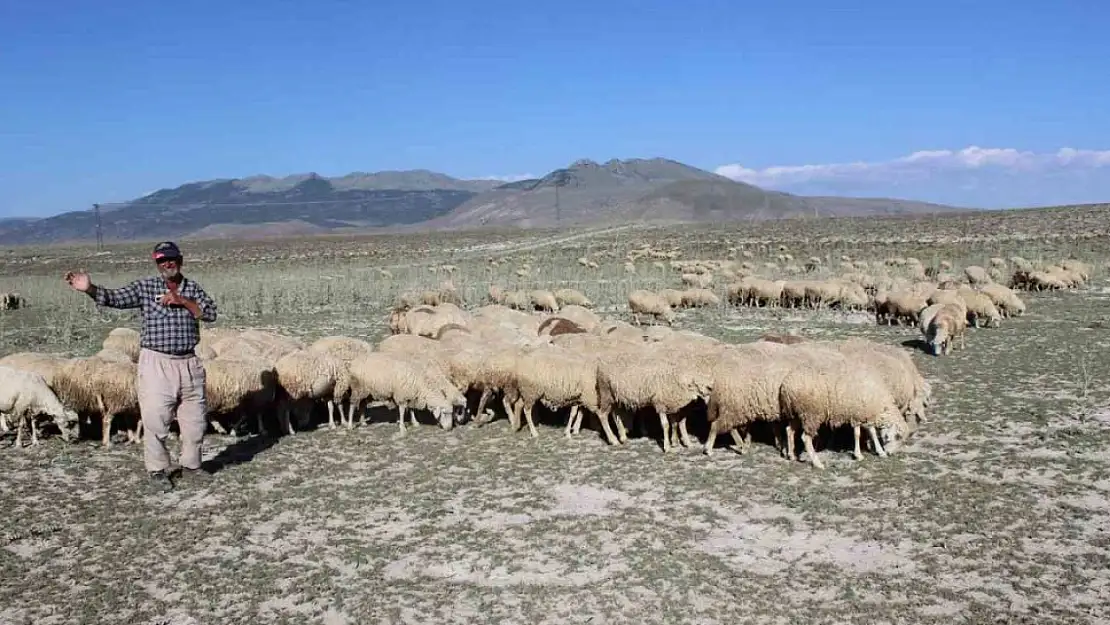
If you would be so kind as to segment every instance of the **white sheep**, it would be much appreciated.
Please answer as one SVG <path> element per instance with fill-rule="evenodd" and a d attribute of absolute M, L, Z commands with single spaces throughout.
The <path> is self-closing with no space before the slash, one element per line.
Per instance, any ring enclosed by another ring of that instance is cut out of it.
<path fill-rule="evenodd" d="M 809 360 L 792 369 L 783 379 L 778 393 L 783 417 L 787 420 L 786 433 L 787 458 L 795 459 L 793 434 L 795 429 L 800 430 L 804 448 L 814 467 L 820 469 L 825 468 L 814 449 L 813 440 L 822 425 L 833 427 L 850 424 L 853 428 L 854 442 L 853 457 L 858 460 L 863 458 L 860 448 L 860 428 L 866 429 L 876 453 L 882 457 L 888 456 L 879 439 L 878 428 L 889 428 L 895 441 L 905 437 L 907 431 L 906 422 L 891 393 L 878 375 L 867 369 L 856 366 L 846 357 L 838 353 L 828 352 L 822 357 Z"/>
<path fill-rule="evenodd" d="M 284 355 L 274 363 L 281 396 L 278 412 L 280 428 L 291 436 L 294 432 L 289 415 L 295 410 L 299 423 L 305 423 L 316 400 L 326 400 L 330 424 L 334 424 L 334 411 L 338 405 L 342 416 L 342 402 L 348 397 L 350 390 L 348 367 L 339 359 L 326 352 L 302 349 Z"/>
<path fill-rule="evenodd" d="M 139 357 L 140 347 L 140 333 L 132 328 L 118 327 L 111 330 L 106 338 L 102 341 L 102 349 L 107 350 L 116 351 L 125 354 L 131 362 L 137 362 Z"/>
<path fill-rule="evenodd" d="M 59 428 L 65 440 L 70 440 L 71 436 L 70 428 L 78 423 L 78 416 L 76 412 L 64 406 L 41 375 L 7 366 L 0 366 L 0 413 L 11 415 L 18 427 L 14 447 L 21 447 L 26 422 L 31 421 L 31 446 L 38 445 L 38 429 L 36 417 L 40 415 L 51 416 Z"/>
<path fill-rule="evenodd" d="M 402 434 L 406 433 L 405 416 L 408 410 L 429 410 L 434 414 L 442 428 L 449 429 L 453 423 L 453 404 L 441 390 L 429 385 L 426 375 L 419 365 L 403 355 L 378 351 L 352 362 L 350 368 L 351 398 L 352 406 L 358 406 L 360 416 L 369 400 L 391 404 L 397 407 L 399 414 L 398 428 Z"/>
<path fill-rule="evenodd" d="M 597 360 L 591 356 L 560 347 L 548 347 L 522 351 L 517 358 L 514 374 L 512 393 L 516 395 L 513 401 L 514 422 L 519 423 L 519 412 L 522 407 L 531 437 L 538 436 L 532 416 L 533 407 L 538 401 L 551 411 L 566 407 L 571 407 L 565 434 L 570 437 L 582 408 L 598 414 L 597 385 Z"/>
<path fill-rule="evenodd" d="M 130 442 L 139 442 L 142 430 L 137 390 L 137 364 L 90 357 L 72 359 L 55 374 L 53 387 L 58 397 L 64 404 L 82 415 L 100 414 L 102 424 L 102 446 L 111 447 L 110 435 L 112 422 L 116 416 L 133 416 L 137 422 L 136 429 L 127 431 Z"/>
<path fill-rule="evenodd" d="M 642 289 L 638 289 L 631 292 L 628 296 L 628 305 L 632 313 L 634 325 L 640 325 L 640 315 L 648 315 L 663 320 L 669 325 L 673 324 L 675 317 L 673 310 L 667 301 L 656 293 Z"/>

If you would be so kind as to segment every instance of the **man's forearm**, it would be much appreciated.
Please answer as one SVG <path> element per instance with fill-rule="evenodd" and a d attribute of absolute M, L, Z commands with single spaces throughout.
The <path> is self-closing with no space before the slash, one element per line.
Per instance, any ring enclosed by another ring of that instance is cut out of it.
<path fill-rule="evenodd" d="M 200 319 L 203 314 L 199 304 L 195 300 L 187 299 L 183 299 L 183 305 L 192 315 L 196 319 Z"/>

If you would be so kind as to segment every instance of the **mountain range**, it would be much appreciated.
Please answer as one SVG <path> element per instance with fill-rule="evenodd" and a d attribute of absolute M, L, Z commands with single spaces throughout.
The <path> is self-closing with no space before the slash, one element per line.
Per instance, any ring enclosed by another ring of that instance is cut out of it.
<path fill-rule="evenodd" d="M 105 241 L 148 239 L 235 238 L 385 230 L 464 229 L 483 227 L 536 227 L 600 225 L 632 222 L 655 223 L 723 222 L 793 218 L 944 213 L 971 209 L 915 201 L 879 198 L 815 197 L 765 190 L 666 158 L 633 159 L 599 162 L 580 160 L 538 178 L 505 183 L 494 180 L 465 180 L 426 170 L 361 172 L 330 178 L 311 173 L 280 177 L 260 176 L 192 182 L 170 189 L 163 189 L 128 202 L 100 207 L 101 227 Z M 14 245 L 96 240 L 96 214 L 88 209 L 42 218 L 0 218 L 0 244 Z"/>

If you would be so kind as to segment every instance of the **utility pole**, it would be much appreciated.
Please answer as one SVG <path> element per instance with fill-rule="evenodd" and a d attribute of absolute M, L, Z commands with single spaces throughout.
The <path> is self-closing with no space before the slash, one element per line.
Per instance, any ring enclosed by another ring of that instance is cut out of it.
<path fill-rule="evenodd" d="M 93 206 L 96 223 L 96 233 L 97 251 L 100 252 L 103 250 L 103 241 L 101 217 L 100 210 L 100 205 L 94 202 Z"/>

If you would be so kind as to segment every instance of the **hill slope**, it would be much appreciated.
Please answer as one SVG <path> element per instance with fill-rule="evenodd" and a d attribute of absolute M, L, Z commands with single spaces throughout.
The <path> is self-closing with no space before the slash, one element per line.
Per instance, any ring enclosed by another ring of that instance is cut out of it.
<path fill-rule="evenodd" d="M 100 207 L 104 240 L 203 238 L 246 238 L 375 229 L 449 229 L 483 227 L 534 227 L 614 224 L 632 221 L 660 223 L 737 221 L 812 217 L 936 213 L 965 209 L 913 201 L 866 198 L 807 197 L 766 190 L 665 158 L 596 161 L 580 160 L 539 178 L 504 184 L 489 180 L 461 180 L 427 170 L 358 172 L 330 179 L 311 173 L 276 178 L 265 176 L 195 182 L 155 192 L 128 203 Z M 23 244 L 95 239 L 95 213 L 85 210 L 32 220 L 17 219 L 0 221 L 0 244 Z"/>
<path fill-rule="evenodd" d="M 105 240 L 182 238 L 227 232 L 242 237 L 276 234 L 304 234 L 352 228 L 360 229 L 414 224 L 445 214 L 482 191 L 494 187 L 499 182 L 458 180 L 441 174 L 422 170 L 407 172 L 356 173 L 332 179 L 310 174 L 273 178 L 263 176 L 196 182 L 155 192 L 131 202 L 101 207 L 101 222 Z M 96 220 L 93 211 L 83 210 L 0 227 L 0 244 L 22 244 L 95 239 Z"/>
<path fill-rule="evenodd" d="M 557 170 L 540 179 L 507 184 L 472 198 L 446 215 L 431 220 L 428 225 L 445 228 L 464 228 L 486 226 L 536 227 L 540 226 L 601 224 L 633 221 L 656 222 L 715 222 L 821 216 L 853 216 L 949 212 L 966 209 L 914 201 L 867 198 L 806 197 L 766 190 L 666 159 L 614 159 L 602 165 L 588 160 L 579 161 L 564 169 Z"/>

